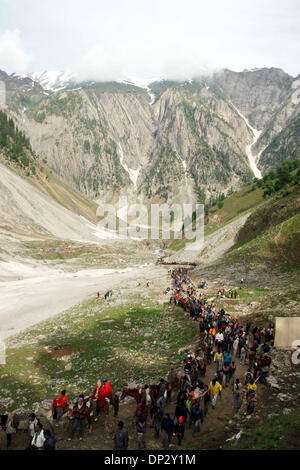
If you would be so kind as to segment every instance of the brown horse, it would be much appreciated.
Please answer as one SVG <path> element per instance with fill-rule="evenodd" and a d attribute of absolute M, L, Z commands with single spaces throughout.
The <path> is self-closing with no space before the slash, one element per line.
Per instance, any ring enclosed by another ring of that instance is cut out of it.
<path fill-rule="evenodd" d="M 126 396 L 130 396 L 135 399 L 137 404 L 140 403 L 141 399 L 140 389 L 134 388 L 124 388 L 120 397 L 120 401 L 122 401 Z M 159 392 L 159 385 L 151 385 L 149 388 L 149 393 L 151 400 L 152 404 L 153 404 L 157 401 Z"/>
<path fill-rule="evenodd" d="M 122 391 L 120 398 L 120 402 L 121 401 L 127 396 L 129 396 L 135 399 L 137 404 L 140 403 L 141 399 L 141 395 L 138 388 L 124 388 Z"/>
<path fill-rule="evenodd" d="M 107 399 L 109 400 L 109 404 L 106 399 L 105 402 L 104 411 L 106 415 L 109 415 L 109 405 L 112 405 L 114 409 L 114 417 L 116 417 L 118 416 L 119 406 L 119 396 L 116 394 L 111 394 Z"/>

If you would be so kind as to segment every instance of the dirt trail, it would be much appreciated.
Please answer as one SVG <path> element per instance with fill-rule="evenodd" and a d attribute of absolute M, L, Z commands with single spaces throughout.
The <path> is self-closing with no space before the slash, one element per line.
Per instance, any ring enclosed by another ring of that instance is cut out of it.
<path fill-rule="evenodd" d="M 250 215 L 251 211 L 234 220 L 223 227 L 217 230 L 211 234 L 205 237 L 204 246 L 200 257 L 203 264 L 214 262 L 227 252 L 230 248 L 234 245 L 236 236 L 239 231 L 244 225 L 247 219 Z"/>
<path fill-rule="evenodd" d="M 196 243 L 192 250 L 193 244 L 188 244 L 187 248 L 173 254 L 166 259 L 169 261 L 200 261 L 202 266 L 210 265 L 223 256 L 235 243 L 236 236 L 239 231 L 244 225 L 251 212 L 251 210 L 245 214 L 238 217 L 224 226 L 218 229 L 212 233 L 204 237 L 203 246 L 199 247 Z"/>
<path fill-rule="evenodd" d="M 71 424 L 60 425 L 59 428 L 54 427 L 54 431 L 57 441 L 57 449 L 78 450 L 88 449 L 93 450 L 113 450 L 113 438 L 119 419 L 123 420 L 129 433 L 129 450 L 137 449 L 138 445 L 136 436 L 134 412 L 137 405 L 132 398 L 128 397 L 121 403 L 118 418 L 113 417 L 112 408 L 109 417 L 102 415 L 97 423 L 93 422 L 91 433 L 86 428 L 83 440 L 79 441 L 77 432 L 73 441 L 67 441 Z M 224 438 L 232 436 L 232 431 L 228 430 L 226 434 L 222 433 L 221 438 L 215 435 L 216 431 L 223 430 L 229 420 L 236 421 L 237 416 L 245 412 L 245 400 L 237 414 L 233 408 L 233 401 L 231 383 L 222 390 L 222 396 L 218 398 L 216 408 L 212 409 L 209 405 L 209 410 L 200 429 L 200 433 L 193 435 L 192 429 L 186 425 L 183 446 L 188 444 L 191 449 L 195 442 L 195 448 L 199 448 L 198 441 L 200 437 L 209 436 L 209 448 L 219 448 L 224 442 Z M 133 272 L 106 275 L 108 283 L 112 283 L 112 277 L 117 277 L 116 282 L 120 283 L 123 279 L 136 285 L 136 278 L 147 280 L 156 279 L 149 294 L 157 298 L 163 294 L 156 289 L 159 282 L 162 290 L 162 283 L 170 284 L 170 278 L 167 274 L 167 268 L 160 266 L 137 267 Z M 154 431 L 149 415 L 147 425 L 146 442 L 147 450 L 162 449 L 162 434 L 158 439 L 154 439 Z M 23 449 L 27 442 L 28 437 L 18 433 L 13 438 L 13 449 Z M 202 380 L 208 384 L 216 371 L 216 365 L 213 363 L 207 367 L 206 375 Z M 165 406 L 164 411 L 169 413 L 173 418 L 176 405 L 176 390 L 172 395 L 172 403 Z M 235 375 L 242 381 L 248 365 L 243 365 L 236 359 L 237 370 Z M 186 322 L 194 322 L 196 334 L 199 330 L 199 322 L 190 319 L 189 314 L 182 312 L 186 317 Z M 267 392 L 265 387 L 260 386 L 257 394 L 259 402 Z M 212 281 L 207 292 L 208 297 L 216 292 L 216 284 Z M 171 449 L 177 446 L 177 439 L 173 437 Z M 183 370 L 179 370 L 180 375 Z"/>
<path fill-rule="evenodd" d="M 71 427 L 70 423 L 58 426 L 59 428 L 54 427 L 54 433 L 57 440 L 57 449 L 72 450 L 113 450 L 113 437 L 116 430 L 118 421 L 123 420 L 129 433 L 129 450 L 139 449 L 136 436 L 134 412 L 136 407 L 135 400 L 129 397 L 120 403 L 120 409 L 118 417 L 113 417 L 113 412 L 111 407 L 109 416 L 100 415 L 100 420 L 96 423 L 93 422 L 91 433 L 85 428 L 83 440 L 79 441 L 78 430 L 72 442 L 67 440 Z M 183 446 L 187 444 L 192 448 L 195 442 L 195 448 L 199 448 L 197 441 L 202 436 L 211 435 L 211 445 L 214 447 L 215 431 L 224 427 L 228 420 L 234 420 L 237 415 L 233 408 L 233 400 L 231 388 L 231 383 L 223 389 L 221 399 L 219 396 L 215 409 L 209 408 L 208 413 L 200 427 L 200 432 L 193 436 L 193 430 L 186 425 Z M 146 445 L 146 450 L 155 450 L 162 449 L 162 435 L 157 439 L 154 438 L 154 431 L 151 420 L 149 415 L 147 422 Z M 27 443 L 27 436 L 19 433 L 13 437 L 13 449 L 23 449 Z M 175 390 L 172 395 L 172 403 L 165 406 L 164 412 L 169 412 L 173 419 L 176 405 L 176 397 L 177 393 Z M 206 375 L 202 380 L 208 384 L 216 371 L 216 365 L 213 363 L 207 367 Z M 237 369 L 236 376 L 242 379 L 247 369 L 247 365 L 241 365 L 239 360 L 236 360 Z M 258 388 L 258 401 L 266 390 Z M 171 449 L 177 446 L 177 439 L 173 436 Z M 238 414 L 244 413 L 245 409 L 244 400 Z M 195 322 L 195 330 L 199 327 L 198 322 Z"/>
<path fill-rule="evenodd" d="M 84 439 L 80 442 L 77 437 L 74 441 L 68 441 L 60 431 L 57 435 L 59 441 L 58 448 L 63 449 L 86 449 L 88 444 L 88 449 L 101 449 L 108 450 L 113 448 L 112 443 L 112 438 L 116 429 L 119 419 L 123 420 L 129 433 L 129 450 L 133 450 L 138 449 L 135 427 L 135 418 L 133 417 L 136 406 L 135 400 L 129 398 L 125 406 L 121 404 L 118 418 L 110 417 L 106 419 L 106 433 L 101 433 L 105 419 L 102 415 L 102 421 L 93 424 L 92 434 L 86 433 Z M 193 430 L 186 425 L 183 445 L 188 443 L 190 445 L 202 436 L 214 432 L 221 427 L 234 416 L 232 391 L 230 384 L 222 391 L 222 397 L 217 400 L 216 408 L 214 410 L 209 405 L 209 410 L 204 422 L 200 427 L 200 432 L 193 436 Z M 162 449 L 162 435 L 157 439 L 154 438 L 154 429 L 149 415 L 147 423 L 146 444 L 147 450 Z M 176 405 L 176 392 L 174 392 L 172 398 L 172 403 L 164 407 L 164 412 L 169 412 L 173 419 Z M 202 380 L 208 384 L 216 370 L 216 366 L 213 362 L 207 369 L 206 375 Z M 237 360 L 237 370 L 236 377 L 242 378 L 248 367 L 241 365 Z M 173 445 L 177 445 L 177 440 L 174 436 L 172 440 Z M 239 412 L 243 411 L 245 404 L 243 403 Z M 198 327 L 198 322 L 195 327 Z"/>

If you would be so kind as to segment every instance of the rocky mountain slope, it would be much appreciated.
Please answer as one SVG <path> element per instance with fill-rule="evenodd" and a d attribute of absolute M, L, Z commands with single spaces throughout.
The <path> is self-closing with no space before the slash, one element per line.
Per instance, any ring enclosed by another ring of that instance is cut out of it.
<path fill-rule="evenodd" d="M 263 172 L 265 173 L 281 163 L 283 161 L 287 159 L 294 159 L 292 160 L 300 159 L 300 116 L 298 113 L 297 117 L 289 121 L 287 125 L 282 131 L 275 135 L 269 144 L 262 153 L 260 159 L 260 166 Z"/>
<path fill-rule="evenodd" d="M 278 69 L 262 69 L 254 71 L 237 73 L 228 70 L 197 80 L 180 83 L 161 80 L 143 87 L 128 83 L 98 83 L 90 82 L 75 84 L 67 74 L 29 74 L 25 76 L 9 75 L 1 72 L 0 77 L 6 84 L 8 109 L 20 127 L 30 138 L 33 149 L 47 164 L 69 183 L 90 197 L 114 201 L 119 193 L 125 191 L 132 198 L 140 197 L 147 201 L 200 201 L 209 204 L 223 193 L 238 189 L 253 178 L 256 165 L 264 172 L 276 165 L 281 157 L 273 157 L 272 140 L 285 130 L 298 115 L 300 107 L 291 100 L 294 78 Z M 290 135 L 290 146 L 294 144 L 294 134 Z M 284 138 L 279 151 L 287 144 Z"/>
<path fill-rule="evenodd" d="M 56 174 L 40 161 L 32 150 L 29 140 L 15 125 L 12 119 L 8 117 L 6 113 L 0 110 L 0 217 L 1 249 L 7 241 L 49 238 L 55 237 L 65 239 L 93 241 L 99 241 L 96 232 L 96 223 L 98 219 L 96 213 L 97 206 L 73 188 L 69 186 L 59 178 Z"/>
<path fill-rule="evenodd" d="M 280 69 L 272 68 L 264 68 L 256 70 L 238 73 L 226 70 L 223 73 L 217 74 L 212 78 L 212 86 L 233 103 L 249 121 L 260 133 L 253 149 L 254 154 L 257 155 L 258 166 L 264 174 L 272 168 L 274 168 L 282 161 L 287 158 L 293 158 L 293 154 L 290 154 L 288 146 L 283 145 L 288 152 L 280 159 L 272 154 L 271 149 L 274 145 L 273 140 L 286 128 L 290 126 L 294 119 L 299 118 L 300 110 L 300 104 L 299 100 L 292 99 L 295 93 L 294 85 L 297 84 L 297 78 L 292 77 Z"/>
<path fill-rule="evenodd" d="M 47 238 L 56 237 L 64 239 L 69 239 L 95 242 L 99 241 L 96 235 L 96 226 L 83 217 L 78 215 L 67 209 L 47 195 L 40 191 L 33 185 L 5 166 L 0 163 L 0 225 L 1 237 L 11 239 L 17 236 L 19 239 L 36 238 Z"/>

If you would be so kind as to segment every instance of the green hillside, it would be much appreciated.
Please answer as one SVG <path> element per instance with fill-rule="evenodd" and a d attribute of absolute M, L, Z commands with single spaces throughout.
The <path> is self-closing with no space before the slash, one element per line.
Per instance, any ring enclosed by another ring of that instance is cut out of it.
<path fill-rule="evenodd" d="M 300 117 L 299 115 L 289 123 L 282 131 L 275 135 L 269 144 L 262 153 L 260 160 L 260 164 L 263 168 L 264 172 L 265 171 L 275 167 L 285 160 L 290 159 L 295 160 L 300 158 Z M 269 132 L 267 130 L 265 133 Z"/>
<path fill-rule="evenodd" d="M 251 214 L 237 236 L 237 244 L 232 250 L 239 249 L 238 258 L 245 252 L 240 251 L 242 245 L 246 247 L 249 242 L 253 243 L 253 250 L 256 250 L 254 238 L 266 232 L 268 232 L 268 237 L 272 238 L 272 234 L 268 230 L 272 231 L 279 224 L 293 218 L 300 212 L 299 194 L 300 190 L 300 160 L 289 160 L 283 162 L 276 170 L 272 170 L 260 180 L 256 179 L 249 185 L 227 197 L 221 197 L 219 201 L 211 207 L 205 207 L 205 237 L 228 224 L 252 209 L 252 214 Z M 182 240 L 172 240 L 169 247 L 171 250 L 177 251 L 183 248 L 187 242 L 184 236 Z M 285 229 L 282 234 L 287 230 L 297 230 L 297 217 Z M 262 254 L 265 249 L 269 252 L 266 246 L 261 246 Z M 272 252 L 276 253 L 276 245 Z M 277 236 L 276 241 L 280 240 Z"/>
<path fill-rule="evenodd" d="M 226 263 L 231 264 L 238 263 L 248 265 L 263 264 L 271 267 L 279 267 L 283 270 L 291 270 L 296 268 L 300 268 L 300 213 L 298 210 L 298 214 L 288 218 L 282 222 L 241 244 L 236 245 L 226 256 Z"/>

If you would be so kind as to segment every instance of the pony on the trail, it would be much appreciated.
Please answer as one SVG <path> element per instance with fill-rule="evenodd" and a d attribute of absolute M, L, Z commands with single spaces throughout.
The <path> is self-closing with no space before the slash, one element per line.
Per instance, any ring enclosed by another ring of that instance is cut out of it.
<path fill-rule="evenodd" d="M 105 401 L 104 411 L 106 415 L 109 415 L 109 405 L 112 405 L 114 409 L 114 417 L 116 417 L 118 416 L 119 408 L 119 396 L 116 394 L 111 394 Z"/>
<path fill-rule="evenodd" d="M 129 396 L 135 399 L 135 400 L 137 404 L 140 403 L 141 399 L 141 397 L 140 390 L 136 388 L 124 388 L 122 391 L 120 398 L 120 402 L 121 401 L 125 399 L 125 397 Z"/>
<path fill-rule="evenodd" d="M 120 400 L 121 401 L 127 396 L 134 398 L 137 404 L 141 402 L 141 389 L 135 388 L 124 388 L 121 393 Z M 150 385 L 149 388 L 149 395 L 151 399 L 151 404 L 153 405 L 157 401 L 159 393 L 159 385 Z"/>

